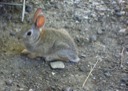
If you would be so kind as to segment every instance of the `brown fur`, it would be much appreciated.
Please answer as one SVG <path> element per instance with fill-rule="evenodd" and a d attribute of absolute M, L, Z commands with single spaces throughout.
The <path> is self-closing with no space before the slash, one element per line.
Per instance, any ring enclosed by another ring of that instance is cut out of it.
<path fill-rule="evenodd" d="M 35 20 L 35 21 L 31 28 L 27 31 L 23 33 L 22 38 L 23 41 L 25 45 L 26 49 L 21 52 L 24 53 L 28 53 L 29 55 L 29 57 L 34 58 L 38 56 L 41 57 L 45 57 L 46 61 L 51 61 L 55 60 L 68 61 L 78 62 L 79 60 L 77 49 L 75 45 L 75 42 L 74 41 L 69 34 L 65 29 L 60 29 L 46 28 L 48 29 L 43 28 L 43 26 L 39 28 L 39 27 L 35 24 L 39 22 Z M 35 14 L 36 18 L 35 16 L 34 19 L 39 17 L 37 16 L 41 14 L 43 17 L 42 12 L 39 12 L 39 14 L 37 14 L 38 10 L 37 11 Z"/>

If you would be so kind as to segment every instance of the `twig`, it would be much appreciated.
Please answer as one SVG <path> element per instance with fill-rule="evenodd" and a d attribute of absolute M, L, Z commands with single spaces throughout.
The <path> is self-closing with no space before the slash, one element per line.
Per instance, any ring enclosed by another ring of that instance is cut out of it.
<path fill-rule="evenodd" d="M 23 2 L 23 4 L 22 15 L 22 23 L 24 19 L 25 9 L 25 0 Z"/>
<path fill-rule="evenodd" d="M 14 3 L 8 3 L 0 2 L 1 5 L 11 5 L 22 6 L 22 4 Z"/>
<path fill-rule="evenodd" d="M 82 88 L 84 87 L 84 86 L 91 74 L 94 69 L 99 61 L 100 60 L 97 60 L 93 67 L 93 69 L 92 67 L 88 75 L 83 83 Z"/>
<path fill-rule="evenodd" d="M 121 51 L 120 56 L 121 57 L 120 60 L 120 67 L 123 67 L 122 62 L 123 64 L 124 52 L 125 48 L 123 47 Z"/>

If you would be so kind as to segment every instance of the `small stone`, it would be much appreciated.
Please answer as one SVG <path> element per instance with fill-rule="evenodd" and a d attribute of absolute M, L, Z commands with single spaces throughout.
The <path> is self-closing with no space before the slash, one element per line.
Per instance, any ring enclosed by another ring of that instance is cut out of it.
<path fill-rule="evenodd" d="M 8 80 L 4 82 L 7 84 L 5 85 L 12 86 L 13 82 L 12 80 Z"/>
<path fill-rule="evenodd" d="M 127 25 L 128 25 L 128 20 L 122 20 L 123 23 Z M 128 15 L 128 11 L 126 15 L 127 17 Z"/>
<path fill-rule="evenodd" d="M 73 19 L 78 22 L 78 23 L 82 21 L 80 17 L 78 16 L 74 16 Z"/>
<path fill-rule="evenodd" d="M 7 17 L 8 20 L 11 20 L 12 19 L 12 15 L 9 14 Z"/>
<path fill-rule="evenodd" d="M 19 88 L 19 91 L 24 91 L 24 89 L 23 88 Z"/>
<path fill-rule="evenodd" d="M 35 91 L 33 89 L 29 89 L 29 91 Z"/>
<path fill-rule="evenodd" d="M 91 42 L 95 42 L 97 40 L 97 36 L 96 35 L 92 35 L 91 37 L 90 35 L 90 40 Z"/>
<path fill-rule="evenodd" d="M 52 72 L 52 75 L 55 75 L 55 72 Z"/>
<path fill-rule="evenodd" d="M 128 86 L 128 78 L 126 77 L 125 77 L 121 79 L 121 85 L 124 84 L 122 85 Z"/>
<path fill-rule="evenodd" d="M 74 4 L 76 4 L 80 3 L 80 0 L 74 0 Z"/>
<path fill-rule="evenodd" d="M 75 91 L 70 87 L 66 87 L 61 90 L 63 91 Z"/>
<path fill-rule="evenodd" d="M 75 40 L 77 44 L 78 45 L 80 46 L 84 45 L 84 44 L 89 42 L 91 40 L 86 39 L 82 36 L 76 36 Z"/>
<path fill-rule="evenodd" d="M 126 31 L 126 29 L 124 28 L 122 29 L 121 30 L 120 28 L 119 33 L 125 33 Z"/>
<path fill-rule="evenodd" d="M 9 32 L 10 36 L 15 36 L 15 33 L 11 32 L 10 33 Z"/>
<path fill-rule="evenodd" d="M 60 61 L 55 61 L 57 62 L 50 62 L 50 64 L 51 68 L 56 69 L 61 69 L 65 68 L 65 67 L 64 63 Z"/>
<path fill-rule="evenodd" d="M 84 54 L 80 54 L 80 58 L 86 58 L 86 55 Z"/>
<path fill-rule="evenodd" d="M 97 34 L 101 34 L 99 35 L 103 34 L 103 32 L 101 29 L 97 31 Z"/>
<path fill-rule="evenodd" d="M 110 77 L 111 76 L 110 72 L 107 71 L 103 74 L 107 77 Z"/>
<path fill-rule="evenodd" d="M 10 88 L 9 87 L 5 87 L 4 90 L 5 91 L 10 91 Z"/>
<path fill-rule="evenodd" d="M 119 17 L 120 17 L 125 14 L 125 11 L 121 11 L 114 13 Z"/>
<path fill-rule="evenodd" d="M 26 12 L 30 13 L 30 11 L 31 13 L 33 9 L 32 5 L 27 5 L 26 8 Z"/>
<path fill-rule="evenodd" d="M 87 70 L 86 66 L 80 66 L 79 69 L 79 71 L 83 72 L 87 72 Z"/>
<path fill-rule="evenodd" d="M 116 89 L 116 91 L 121 91 L 118 89 Z"/>
<path fill-rule="evenodd" d="M 2 5 L 0 5 L 0 8 L 4 6 Z"/>

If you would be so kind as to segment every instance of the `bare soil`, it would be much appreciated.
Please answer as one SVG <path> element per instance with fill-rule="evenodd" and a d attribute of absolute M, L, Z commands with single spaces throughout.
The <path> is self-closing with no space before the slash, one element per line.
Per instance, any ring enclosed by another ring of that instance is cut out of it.
<path fill-rule="evenodd" d="M 24 22 L 21 22 L 21 17 L 22 7 L 16 6 L 0 5 L 0 91 L 128 91 L 128 32 L 127 34 L 128 26 L 128 1 L 126 0 L 114 0 L 27 0 L 26 2 L 29 7 L 26 7 L 27 11 L 25 14 L 25 18 Z M 11 34 L 11 31 L 20 31 L 23 25 L 23 24 L 27 23 L 29 25 L 31 24 L 33 15 L 35 10 L 40 7 L 42 8 L 47 20 L 45 27 L 60 28 L 65 28 L 70 34 L 74 39 L 78 47 L 79 52 L 80 62 L 78 63 L 65 63 L 66 67 L 63 69 L 58 69 L 54 70 L 50 67 L 48 62 L 46 62 L 42 59 L 39 58 L 35 59 L 30 59 L 25 56 L 21 55 L 20 53 L 23 48 L 23 44 L 18 41 L 18 39 Z M 93 67 L 97 60 L 100 60 L 91 74 L 84 87 L 82 87 L 83 83 L 89 72 L 92 67 Z M 0 0 L 0 2 L 4 1 L 5 2 L 19 2 L 16 0 Z"/>

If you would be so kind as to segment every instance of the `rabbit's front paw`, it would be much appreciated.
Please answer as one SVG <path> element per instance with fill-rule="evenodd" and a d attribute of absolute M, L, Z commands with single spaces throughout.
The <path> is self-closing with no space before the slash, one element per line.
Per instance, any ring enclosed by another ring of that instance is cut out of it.
<path fill-rule="evenodd" d="M 29 58 L 34 59 L 37 57 L 35 54 L 31 53 L 27 55 Z"/>
<path fill-rule="evenodd" d="M 27 49 L 23 49 L 21 53 L 22 54 L 26 55 L 30 53 Z"/>

